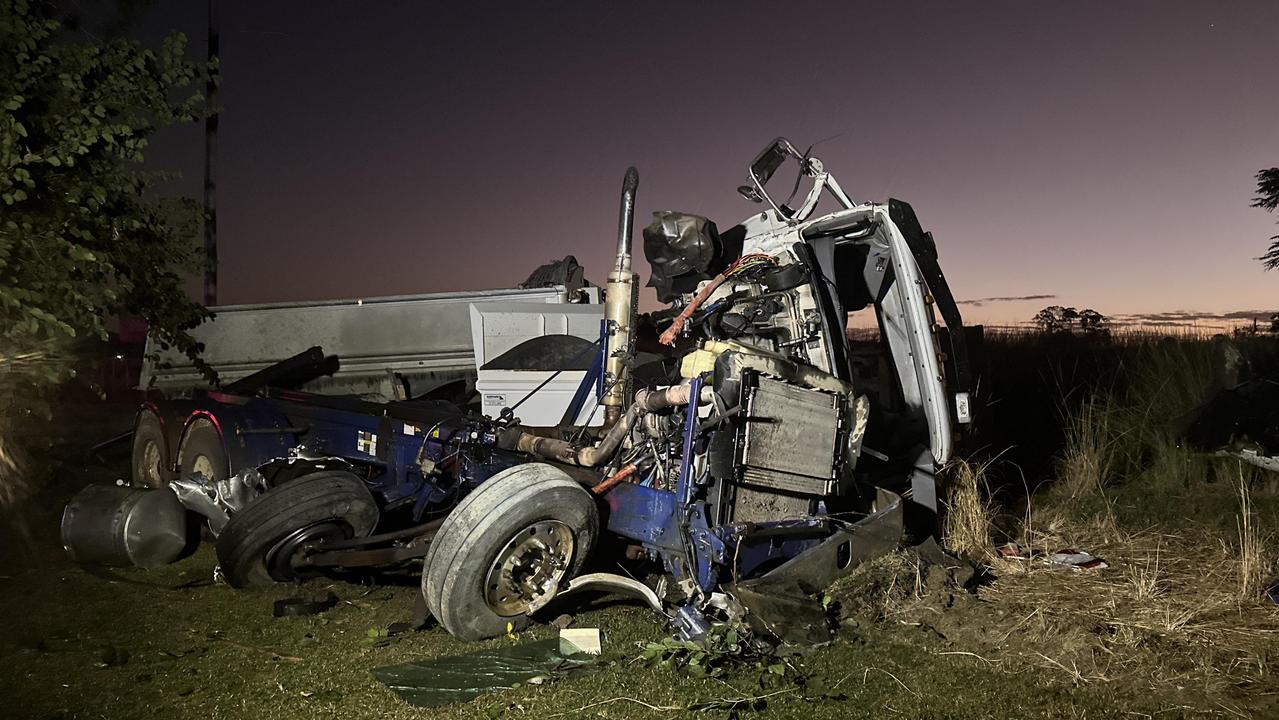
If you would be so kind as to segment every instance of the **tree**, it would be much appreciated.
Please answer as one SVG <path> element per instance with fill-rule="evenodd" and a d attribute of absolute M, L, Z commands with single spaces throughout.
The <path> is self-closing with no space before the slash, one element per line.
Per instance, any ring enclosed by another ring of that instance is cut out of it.
<path fill-rule="evenodd" d="M 1110 329 L 1110 319 L 1098 312 L 1089 308 L 1079 312 L 1078 322 L 1080 330 L 1086 335 L 1092 336 L 1105 335 L 1109 335 Z"/>
<path fill-rule="evenodd" d="M 1109 318 L 1090 308 L 1079 310 L 1073 307 L 1054 306 L 1046 307 L 1037 313 L 1032 320 L 1043 332 L 1051 334 L 1058 333 L 1077 333 L 1089 336 L 1109 336 L 1111 322 Z"/>
<path fill-rule="evenodd" d="M 106 338 L 108 318 L 126 313 L 143 317 L 158 340 L 187 354 L 213 379 L 189 331 L 211 314 L 184 294 L 185 273 L 199 269 L 201 256 L 193 239 L 201 211 L 195 201 L 155 198 L 149 189 L 158 176 L 140 169 L 148 139 L 160 126 L 195 121 L 205 110 L 199 89 L 214 69 L 185 60 L 185 37 L 172 34 L 158 50 L 118 37 L 96 42 L 76 42 L 71 27 L 55 18 L 53 5 L 41 0 L 0 0 L 0 509 L 17 501 L 31 489 L 30 444 L 39 441 L 38 434 L 20 432 L 32 412 L 47 412 L 46 391 L 72 374 L 69 347 L 76 338 Z"/>
<path fill-rule="evenodd" d="M 1032 321 L 1043 331 L 1047 333 L 1055 333 L 1070 330 L 1078 319 L 1079 315 L 1077 308 L 1058 306 L 1054 305 L 1046 307 L 1037 313 Z"/>
<path fill-rule="evenodd" d="M 108 318 L 124 313 L 143 317 L 156 338 L 196 359 L 201 348 L 188 332 L 210 315 L 207 310 L 184 294 L 185 277 L 200 268 L 201 254 L 193 238 L 200 219 L 200 208 L 193 200 L 156 198 L 148 189 L 163 176 L 140 169 L 149 137 L 162 126 L 197 121 L 205 111 L 201 85 L 214 69 L 185 59 L 185 36 L 172 34 L 155 50 L 118 36 L 101 42 L 74 42 L 46 1 L 0 0 L 0 342 L 0 355 L 17 356 L 79 337 L 106 336 Z M 51 383 L 67 374 L 66 364 L 45 363 L 37 383 Z"/>
<path fill-rule="evenodd" d="M 1261 208 L 1267 211 L 1274 211 L 1279 205 L 1279 167 L 1260 170 L 1255 176 L 1258 183 L 1258 195 L 1253 200 L 1250 206 Z M 1271 243 L 1267 252 L 1259 258 L 1267 270 L 1279 268 L 1279 234 L 1271 237 Z"/>

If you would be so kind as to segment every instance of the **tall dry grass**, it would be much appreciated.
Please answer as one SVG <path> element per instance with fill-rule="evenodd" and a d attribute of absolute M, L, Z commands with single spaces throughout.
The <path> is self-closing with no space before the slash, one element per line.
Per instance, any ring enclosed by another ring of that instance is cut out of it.
<path fill-rule="evenodd" d="M 1236 521 L 1238 535 L 1237 556 L 1238 578 L 1238 596 L 1240 600 L 1246 602 L 1255 600 L 1261 594 L 1269 567 L 1265 554 L 1265 541 L 1257 524 L 1253 512 L 1251 494 L 1246 478 L 1240 473 L 1236 489 L 1239 505 L 1239 509 Z"/>
<path fill-rule="evenodd" d="M 1035 651 L 1026 658 L 1048 669 L 1070 667 L 1073 681 L 1129 679 L 1158 688 L 1193 686 L 1224 695 L 1272 677 L 1271 647 L 1279 640 L 1279 612 L 1261 596 L 1272 569 L 1265 515 L 1253 505 L 1258 473 L 1245 474 L 1238 463 L 1215 460 L 1182 445 L 1178 439 L 1196 410 L 1212 390 L 1211 343 L 1182 341 L 1135 344 L 1123 358 L 1114 382 L 1076 403 L 1064 416 L 1065 445 L 1058 457 L 1055 482 L 1033 498 L 1033 510 L 1019 540 L 1024 547 L 1049 551 L 1070 546 L 1107 559 L 1110 569 L 1078 573 L 1031 562 L 995 564 L 1002 577 L 983 592 L 983 596 L 1028 619 L 1022 627 Z M 1214 481 L 1228 466 L 1237 478 L 1232 484 Z"/>
<path fill-rule="evenodd" d="M 1072 410 L 1063 411 L 1067 442 L 1057 465 L 1056 492 L 1071 499 L 1104 495 L 1105 488 L 1141 476 L 1146 483 L 1163 486 L 1182 485 L 1205 472 L 1205 463 L 1193 463 L 1193 454 L 1182 446 L 1178 437 L 1209 392 L 1212 375 L 1210 344 L 1199 342 L 1160 342 L 1138 345 L 1119 367 L 1125 381 L 1118 387 L 1097 391 Z"/>
<path fill-rule="evenodd" d="M 942 531 L 946 546 L 953 552 L 977 561 L 986 561 L 992 557 L 993 534 L 992 509 L 984 479 L 987 465 L 959 460 L 948 467 L 945 473 L 948 486 L 947 502 Z"/>
<path fill-rule="evenodd" d="M 1097 494 L 1121 476 L 1131 462 L 1136 438 L 1121 409 L 1110 395 L 1099 395 L 1085 400 L 1077 411 L 1068 417 L 1066 423 L 1066 445 L 1059 462 L 1056 483 L 1057 491 L 1072 499 Z"/>

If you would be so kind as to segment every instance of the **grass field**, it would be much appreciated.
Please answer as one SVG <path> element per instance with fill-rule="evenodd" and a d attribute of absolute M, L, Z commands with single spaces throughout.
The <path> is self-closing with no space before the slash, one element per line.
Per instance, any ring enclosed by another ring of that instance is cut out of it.
<path fill-rule="evenodd" d="M 41 490 L 23 512 L 30 532 L 6 528 L 0 572 L 0 688 L 4 718 L 263 718 L 682 717 L 707 704 L 706 717 L 840 718 L 1279 717 L 1279 613 L 1259 592 L 1273 575 L 1279 492 L 1274 478 L 1180 448 L 1174 439 L 1177 420 L 1200 399 L 1207 343 L 1127 343 L 1085 348 L 1020 340 L 988 342 L 983 395 L 988 421 L 966 452 L 970 462 L 948 472 L 951 544 L 987 568 L 987 582 L 971 593 L 906 552 L 871 563 L 829 591 L 842 623 L 835 643 L 791 659 L 784 679 L 771 681 L 751 667 L 716 678 L 698 678 L 637 662 L 641 645 L 667 634 L 657 619 L 641 606 L 603 597 L 547 609 L 574 614 L 576 626 L 602 628 L 606 646 L 599 673 L 507 690 L 436 711 L 412 708 L 375 680 L 369 671 L 382 665 L 466 653 L 478 645 L 459 642 L 437 627 L 399 636 L 369 638 L 411 614 L 416 588 L 411 577 L 366 586 L 315 580 L 305 586 L 239 591 L 211 583 L 215 561 L 210 549 L 162 570 L 89 571 L 64 561 L 55 542 L 60 504 L 85 481 L 108 481 L 125 467 L 85 465 L 74 447 L 103 434 L 87 414 L 62 416 L 62 443 L 54 447 Z M 994 557 L 990 549 L 1008 541 L 1035 550 L 1083 549 L 1107 560 L 1108 569 L 1083 572 Z M 273 619 L 271 603 L 284 596 L 332 591 L 343 600 L 334 610 L 309 618 Z M 537 625 L 517 638 L 488 641 L 486 648 L 550 636 L 553 628 Z"/>

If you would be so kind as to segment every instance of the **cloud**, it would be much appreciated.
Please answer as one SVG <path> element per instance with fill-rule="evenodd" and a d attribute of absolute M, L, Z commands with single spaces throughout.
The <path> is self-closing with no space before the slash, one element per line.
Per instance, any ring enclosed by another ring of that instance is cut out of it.
<path fill-rule="evenodd" d="M 1191 327 L 1208 323 L 1245 323 L 1254 320 L 1267 324 L 1274 315 L 1276 311 L 1250 310 L 1236 310 L 1224 312 L 1210 312 L 1187 310 L 1129 314 L 1118 314 L 1111 317 L 1115 325 L 1135 325 L 1181 327 Z"/>
<path fill-rule="evenodd" d="M 1034 294 L 1036 295 L 1013 296 L 991 297 L 958 301 L 958 304 L 965 304 L 980 307 L 987 303 L 1004 302 L 1030 301 L 1035 300 L 1049 300 L 1056 299 L 1058 296 L 1054 294 Z"/>

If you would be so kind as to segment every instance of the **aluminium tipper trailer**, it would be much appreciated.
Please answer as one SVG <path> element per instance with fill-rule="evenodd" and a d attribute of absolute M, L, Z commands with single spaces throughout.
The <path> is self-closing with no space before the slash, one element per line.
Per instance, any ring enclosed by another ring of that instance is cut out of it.
<path fill-rule="evenodd" d="M 317 345 L 341 360 L 336 373 L 310 381 L 305 389 L 328 394 L 380 394 L 391 400 L 403 396 L 402 383 L 408 382 L 410 395 L 422 388 L 473 374 L 474 356 L 470 311 L 473 303 L 507 303 L 564 305 L 598 297 L 596 289 L 577 290 L 558 285 L 549 287 L 454 292 L 326 301 L 231 305 L 211 308 L 216 317 L 191 331 L 195 339 L 204 345 L 203 360 L 216 371 L 222 384 L 234 382 Z M 182 395 L 195 388 L 208 388 L 207 382 L 188 357 L 171 348 L 161 348 L 149 337 L 139 387 L 158 390 L 167 396 Z"/>
<path fill-rule="evenodd" d="M 159 391 L 165 397 L 145 402 L 134 420 L 131 479 L 133 486 L 157 487 L 196 471 L 215 482 L 283 455 L 283 448 L 293 447 L 304 427 L 280 412 L 268 412 L 244 399 L 270 388 L 304 391 L 300 401 L 326 405 L 356 399 L 376 404 L 406 401 L 447 385 L 472 389 L 477 371 L 477 359 L 525 338 L 556 334 L 596 337 L 602 312 L 598 287 L 556 286 L 443 293 L 328 301 L 214 307 L 215 318 L 192 331 L 204 346 L 203 359 L 217 372 L 221 387 L 213 389 L 192 362 L 183 355 L 149 340 L 139 385 Z M 502 337 L 484 339 L 477 355 L 472 315 L 477 307 L 503 309 Z"/>

